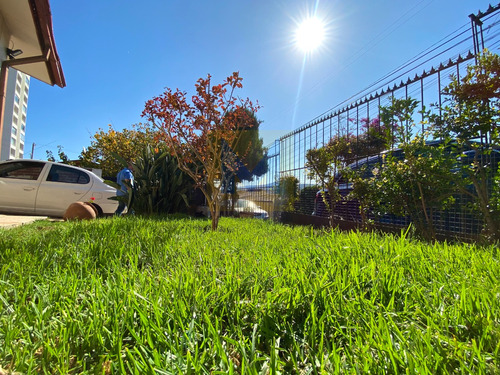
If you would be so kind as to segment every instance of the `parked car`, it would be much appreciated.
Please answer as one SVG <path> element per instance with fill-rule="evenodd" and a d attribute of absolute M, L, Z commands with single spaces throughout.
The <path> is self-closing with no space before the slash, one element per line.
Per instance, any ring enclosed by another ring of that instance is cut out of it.
<path fill-rule="evenodd" d="M 235 203 L 234 210 L 237 215 L 241 217 L 251 217 L 261 219 L 268 219 L 269 215 L 267 211 L 264 210 L 260 207 L 254 202 L 249 200 L 243 199 L 238 199 Z"/>
<path fill-rule="evenodd" d="M 78 201 L 92 203 L 100 215 L 112 214 L 116 210 L 118 202 L 109 198 L 116 196 L 116 189 L 104 183 L 103 179 L 91 172 L 81 168 L 53 162 L 21 159 L 0 162 L 0 213 L 43 215 L 54 217 L 62 217 L 69 205 Z"/>
<path fill-rule="evenodd" d="M 239 217 L 248 217 L 261 219 L 265 220 L 269 218 L 268 212 L 264 210 L 260 207 L 254 202 L 249 200 L 243 199 L 239 199 L 235 202 L 234 209 L 234 214 Z M 210 217 L 210 211 L 207 205 L 199 205 L 196 209 L 196 213 L 203 216 Z M 223 207 L 226 207 L 226 201 L 223 201 L 221 205 L 221 213 Z M 230 210 L 231 205 L 231 201 L 227 201 L 227 206 Z"/>
<path fill-rule="evenodd" d="M 500 164 L 500 149 L 494 149 L 487 153 L 481 153 L 480 145 L 472 141 L 469 146 L 463 151 L 457 154 L 457 169 L 460 162 L 463 165 L 469 165 L 475 162 L 479 162 L 489 167 L 492 172 L 496 172 Z M 401 160 L 405 157 L 402 149 L 396 149 L 391 151 L 385 151 L 378 155 L 363 158 L 345 167 L 351 170 L 360 172 L 362 178 L 369 178 L 374 176 L 374 169 L 380 167 L 384 160 L 384 154 L 390 153 L 396 158 Z M 361 222 L 361 216 L 359 212 L 359 204 L 357 200 L 341 200 L 335 206 L 333 212 L 335 219 Z M 313 215 L 325 217 L 330 216 L 324 201 L 323 197 L 329 198 L 327 189 L 321 189 L 316 193 L 315 202 L 315 207 Z M 405 225 L 409 223 L 409 218 L 396 216 L 397 215 L 388 214 L 377 217 L 377 221 L 383 223 L 401 225 Z M 347 197 L 354 187 L 352 185 L 346 177 L 339 173 L 336 177 L 341 197 Z M 463 201 L 469 197 L 458 196 L 457 199 L 457 206 L 469 203 L 469 201 Z M 430 141 L 426 145 L 436 146 L 442 143 L 439 141 Z M 449 147 L 449 152 L 453 152 L 453 141 Z M 452 215 L 453 219 L 458 216 L 454 211 Z M 444 212 L 443 216 L 450 216 L 448 212 Z M 452 225 L 445 224 L 446 229 Z"/>

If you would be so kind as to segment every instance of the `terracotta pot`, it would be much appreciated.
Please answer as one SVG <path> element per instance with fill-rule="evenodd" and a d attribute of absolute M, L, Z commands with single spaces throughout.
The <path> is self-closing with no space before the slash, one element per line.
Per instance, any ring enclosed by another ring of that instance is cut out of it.
<path fill-rule="evenodd" d="M 76 202 L 71 204 L 66 210 L 63 216 L 63 220 L 89 220 L 97 218 L 97 212 L 96 208 L 92 205 L 88 203 L 84 202 Z"/>

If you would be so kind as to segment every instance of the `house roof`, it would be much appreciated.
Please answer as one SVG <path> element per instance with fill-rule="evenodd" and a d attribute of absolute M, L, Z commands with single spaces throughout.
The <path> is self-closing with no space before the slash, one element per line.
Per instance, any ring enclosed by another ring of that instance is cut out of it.
<path fill-rule="evenodd" d="M 51 85 L 57 85 L 61 87 L 65 87 L 66 83 L 57 51 L 54 38 L 49 0 L 0 0 L 0 11 L 10 36 L 7 47 L 14 50 L 19 49 L 24 52 L 15 59 L 20 61 L 23 60 L 22 64 L 16 64 L 15 68 L 20 71 Z"/>

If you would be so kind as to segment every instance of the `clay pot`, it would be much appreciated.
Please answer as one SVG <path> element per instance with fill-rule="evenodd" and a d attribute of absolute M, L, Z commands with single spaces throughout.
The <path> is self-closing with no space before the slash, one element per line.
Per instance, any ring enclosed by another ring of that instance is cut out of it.
<path fill-rule="evenodd" d="M 63 220 L 91 220 L 97 218 L 97 212 L 96 208 L 92 205 L 88 203 L 84 202 L 76 202 L 71 204 L 66 210 L 63 216 Z"/>

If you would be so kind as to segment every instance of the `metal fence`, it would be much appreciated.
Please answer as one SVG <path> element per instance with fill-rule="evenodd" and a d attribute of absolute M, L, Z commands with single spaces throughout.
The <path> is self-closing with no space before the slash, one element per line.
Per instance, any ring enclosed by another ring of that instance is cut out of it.
<path fill-rule="evenodd" d="M 268 146 L 268 172 L 250 182 L 241 182 L 238 187 L 240 198 L 253 200 L 276 219 L 283 219 L 285 211 L 301 215 L 302 223 L 321 223 L 319 219 L 313 215 L 315 194 L 322 187 L 309 177 L 305 166 L 307 150 L 323 147 L 332 137 L 348 135 L 358 137 L 370 126 L 376 126 L 380 113 L 380 108 L 389 105 L 393 98 L 412 98 L 418 100 L 420 109 L 424 109 L 438 111 L 444 100 L 442 91 L 450 82 L 450 75 L 461 78 L 469 65 L 475 63 L 477 56 L 485 47 L 494 53 L 500 43 L 499 12 L 500 4 L 474 15 L 470 15 L 471 25 L 465 25 L 400 67 L 360 92 L 292 132 L 285 135 Z M 460 207 L 456 207 L 437 219 L 437 229 L 444 233 L 450 229 L 456 234 L 473 235 L 480 230 L 482 223 L 477 215 Z M 298 180 L 299 198 L 293 207 L 285 207 L 283 193 L 279 191 L 279 180 L 285 176 L 293 176 Z M 422 124 L 419 131 L 424 132 L 428 125 Z M 352 217 L 352 221 L 355 225 L 360 217 Z M 400 225 L 408 224 L 406 219 L 401 219 Z M 392 219 L 391 224 L 398 222 Z"/>

